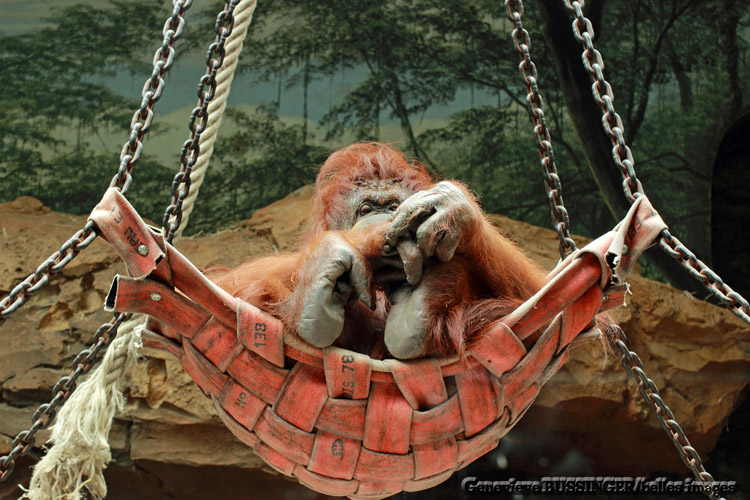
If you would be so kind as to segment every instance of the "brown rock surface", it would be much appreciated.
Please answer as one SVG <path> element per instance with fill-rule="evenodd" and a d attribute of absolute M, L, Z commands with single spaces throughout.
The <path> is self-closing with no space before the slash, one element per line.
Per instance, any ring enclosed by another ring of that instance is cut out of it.
<path fill-rule="evenodd" d="M 113 498 L 183 498 L 239 498 L 238 490 L 257 498 L 318 498 L 305 489 L 268 473 L 269 469 L 221 424 L 210 403 L 175 360 L 164 354 L 149 352 L 127 377 L 128 406 L 118 417 L 110 437 L 115 463 L 107 470 Z M 678 455 L 621 367 L 617 356 L 605 354 L 600 343 L 591 343 L 575 351 L 565 367 L 547 385 L 525 419 L 481 465 L 497 471 L 508 461 L 510 470 L 522 470 L 536 478 L 555 472 L 646 474 L 650 471 L 683 471 Z M 712 449 L 750 378 L 750 333 L 745 325 L 726 310 L 698 300 L 668 286 L 633 275 L 628 305 L 613 312 L 644 364 L 696 448 L 704 455 Z M 107 245 L 98 240 L 0 328 L 0 455 L 8 452 L 13 435 L 30 424 L 31 415 L 101 323 L 110 319 L 100 308 L 114 274 L 125 269 Z M 220 233 L 182 240 L 178 247 L 200 267 L 231 266 L 264 253 L 291 249 L 308 215 L 311 191 L 309 186 L 255 213 L 252 218 Z M 54 213 L 32 198 L 23 198 L 0 205 L 0 298 L 84 224 L 86 217 Z M 492 220 L 546 267 L 554 265 L 557 255 L 555 233 L 495 215 Z M 13 484 L 28 481 L 28 468 L 20 467 L 11 481 L 0 486 L 0 498 L 14 498 Z M 139 487 L 122 491 L 119 485 L 138 479 Z"/>

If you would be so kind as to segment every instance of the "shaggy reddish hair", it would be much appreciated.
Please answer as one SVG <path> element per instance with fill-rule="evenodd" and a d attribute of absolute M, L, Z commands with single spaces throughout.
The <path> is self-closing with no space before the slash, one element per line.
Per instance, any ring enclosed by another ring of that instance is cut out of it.
<path fill-rule="evenodd" d="M 377 179 L 382 180 L 399 179 L 399 184 L 411 194 L 431 187 L 433 181 L 423 165 L 417 161 L 408 161 L 402 152 L 386 144 L 374 142 L 356 143 L 332 153 L 322 166 L 316 180 L 316 188 L 311 217 L 311 224 L 306 239 L 331 229 L 335 221 L 350 216 L 350 210 L 346 203 L 347 195 L 357 188 L 355 181 L 359 179 Z"/>

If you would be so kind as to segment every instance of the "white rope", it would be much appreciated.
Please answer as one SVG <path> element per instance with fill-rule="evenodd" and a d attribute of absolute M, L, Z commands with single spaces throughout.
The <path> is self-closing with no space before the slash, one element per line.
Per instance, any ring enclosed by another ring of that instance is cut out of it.
<path fill-rule="evenodd" d="M 137 359 L 140 342 L 140 333 L 143 328 L 143 316 L 135 316 L 120 326 L 117 336 L 112 342 L 101 363 L 84 382 L 79 385 L 59 411 L 52 429 L 51 441 L 56 442 L 34 468 L 29 490 L 22 497 L 34 500 L 78 500 L 82 498 L 82 492 L 85 487 L 93 499 L 105 498 L 107 490 L 102 471 L 111 459 L 110 448 L 107 440 L 115 413 L 124 406 L 124 398 L 119 386 L 120 380 Z"/>
<path fill-rule="evenodd" d="M 22 497 L 31 500 L 81 500 L 84 487 L 94 500 L 103 499 L 108 491 L 102 472 L 111 459 L 108 437 L 115 414 L 124 404 L 124 397 L 119 387 L 122 377 L 137 359 L 140 342 L 140 332 L 143 328 L 143 316 L 137 316 L 122 325 L 99 366 L 74 392 L 59 412 L 52 430 L 51 441 L 55 443 L 34 469 L 29 490 Z M 231 35 L 226 39 L 224 63 L 216 75 L 217 85 L 214 97 L 208 106 L 209 119 L 199 142 L 201 153 L 191 173 L 191 191 L 183 203 L 181 225 L 174 238 L 180 238 L 193 207 L 211 157 L 237 63 L 256 5 L 256 0 L 244 0 L 234 8 L 235 23 Z"/>
<path fill-rule="evenodd" d="M 234 9 L 234 26 L 231 34 L 227 39 L 225 45 L 226 51 L 224 61 L 216 76 L 217 85 L 213 99 L 208 104 L 208 120 L 206 128 L 201 134 L 199 142 L 200 154 L 197 161 L 193 167 L 190 177 L 190 192 L 183 202 L 182 211 L 182 223 L 174 235 L 178 239 L 186 226 L 205 175 L 218 133 L 233 77 L 256 4 L 256 0 L 243 0 Z"/>

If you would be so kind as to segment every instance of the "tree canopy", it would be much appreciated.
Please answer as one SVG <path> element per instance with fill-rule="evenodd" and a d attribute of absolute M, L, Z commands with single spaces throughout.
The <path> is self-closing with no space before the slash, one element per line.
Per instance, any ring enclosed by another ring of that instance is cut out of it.
<path fill-rule="evenodd" d="M 190 230 L 210 230 L 249 216 L 252 211 L 314 179 L 316 168 L 326 153 L 352 140 L 381 140 L 384 128 L 396 126 L 402 136 L 398 145 L 439 176 L 463 179 L 479 194 L 486 210 L 546 226 L 549 206 L 542 186 L 538 155 L 526 113 L 525 88 L 518 74 L 519 57 L 509 35 L 512 28 L 501 1 L 460 0 L 280 0 L 259 3 L 240 67 L 257 83 L 274 82 L 278 89 L 275 101 L 251 111 L 231 110 L 231 132 L 218 146 L 213 168 L 221 172 L 204 186 L 203 219 L 192 218 Z M 614 93 L 643 187 L 672 229 L 706 261 L 710 261 L 710 197 L 714 157 L 723 131 L 742 114 L 748 88 L 748 12 L 739 0 L 588 0 L 586 6 Z M 145 76 L 167 11 L 160 1 L 136 0 L 84 3 L 56 13 L 48 27 L 28 33 L 0 36 L 0 72 L 12 85 L 0 109 L 0 201 L 31 194 L 57 210 L 87 214 L 115 172 L 117 160 L 97 146 L 96 134 L 105 129 L 126 131 L 138 96 L 121 96 L 96 79 L 122 70 Z M 531 54 L 539 71 L 539 84 L 574 232 L 592 236 L 610 228 L 625 209 L 620 175 L 613 163 L 609 141 L 602 131 L 600 110 L 592 102 L 589 79 L 580 65 L 581 48 L 572 37 L 568 15 L 557 0 L 527 2 L 524 23 L 532 36 Z M 135 172 L 134 193 L 139 210 L 159 221 L 166 200 L 172 169 L 147 156 Z M 352 76 L 346 91 L 333 100 L 319 123 L 310 120 L 308 89 L 343 74 Z M 290 92 L 303 92 L 302 105 L 295 120 L 279 117 L 279 105 Z M 647 271 L 671 277 L 671 271 L 656 261 Z M 436 113 L 443 117 L 426 121 L 423 117 Z M 211 28 L 191 26 L 195 33 Z M 185 47 L 196 45 L 194 34 Z"/>

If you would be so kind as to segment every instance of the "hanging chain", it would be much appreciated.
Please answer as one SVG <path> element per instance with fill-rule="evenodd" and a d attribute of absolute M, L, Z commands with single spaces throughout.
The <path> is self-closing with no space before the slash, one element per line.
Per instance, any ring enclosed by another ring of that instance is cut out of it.
<path fill-rule="evenodd" d="M 53 398 L 47 403 L 40 405 L 31 418 L 33 423 L 29 429 L 19 432 L 11 444 L 11 452 L 6 456 L 0 457 L 0 483 L 8 479 L 14 470 L 16 459 L 29 453 L 36 443 L 36 433 L 40 430 L 47 428 L 53 421 L 58 410 L 75 390 L 77 381 L 80 377 L 88 372 L 96 363 L 105 349 L 115 337 L 118 327 L 132 315 L 115 313 L 113 320 L 100 326 L 94 335 L 92 345 L 78 354 L 72 364 L 73 369 L 69 375 L 63 377 L 57 382 L 52 391 Z"/>
<path fill-rule="evenodd" d="M 692 446 L 683 430 L 677 422 L 671 409 L 665 404 L 655 383 L 645 373 L 643 364 L 637 354 L 629 349 L 626 344 L 627 338 L 619 325 L 609 325 L 605 336 L 612 347 L 619 351 L 622 356 L 622 364 L 629 376 L 636 380 L 640 394 L 646 403 L 653 408 L 658 421 L 665 432 L 677 449 L 683 462 L 692 472 L 696 480 L 703 482 L 704 486 L 703 494 L 714 500 L 724 500 L 714 489 L 713 485 L 715 481 L 712 475 L 706 471 L 698 453 Z"/>
<path fill-rule="evenodd" d="M 162 95 L 165 85 L 164 77 L 174 63 L 175 57 L 174 45 L 181 36 L 185 25 L 184 14 L 190 7 L 193 0 L 174 0 L 172 14 L 165 22 L 162 33 L 163 37 L 162 46 L 154 53 L 152 74 L 145 83 L 141 93 L 142 97 L 140 108 L 135 112 L 131 121 L 131 135 L 122 148 L 120 156 L 120 163 L 118 171 L 110 183 L 110 187 L 118 187 L 123 195 L 127 194 L 132 181 L 131 172 L 140 159 L 143 148 L 143 138 L 150 129 L 154 118 L 153 108 Z"/>
<path fill-rule="evenodd" d="M 98 236 L 94 223 L 90 221 L 63 244 L 60 249 L 47 258 L 35 271 L 12 289 L 9 295 L 0 301 L 0 326 L 4 323 L 9 317 L 49 282 L 51 277 L 57 274 L 84 249 L 88 247 Z"/>
<path fill-rule="evenodd" d="M 139 160 L 143 149 L 142 140 L 150 128 L 153 120 L 153 108 L 162 95 L 165 84 L 164 77 L 173 64 L 175 56 L 174 46 L 184 30 L 184 14 L 191 6 L 193 0 L 173 0 L 173 12 L 164 24 L 162 45 L 155 53 L 152 74 L 143 86 L 141 107 L 134 114 L 131 124 L 131 135 L 122 150 L 119 169 L 109 186 L 119 188 L 122 193 L 126 194 L 132 182 L 131 171 Z M 73 362 L 73 370 L 57 382 L 52 391 L 53 396 L 49 403 L 42 404 L 33 415 L 31 428 L 20 432 L 11 443 L 11 452 L 6 456 L 0 457 L 0 482 L 6 481 L 13 471 L 16 459 L 29 453 L 36 443 L 36 434 L 39 430 L 47 428 L 55 418 L 58 409 L 69 397 L 75 389 L 77 380 L 94 366 L 117 332 L 118 327 L 132 315 L 115 313 L 111 321 L 100 326 L 94 335 L 91 346 L 78 354 Z M 33 274 L 29 276 L 13 289 L 9 295 L 0 302 L 0 325 L 43 287 L 98 236 L 95 224 L 89 220 L 85 226 L 64 243 L 61 248 L 41 264 Z"/>
<path fill-rule="evenodd" d="M 602 110 L 602 125 L 612 144 L 612 156 L 623 177 L 623 191 L 627 200 L 632 204 L 637 197 L 644 194 L 642 186 L 635 173 L 633 154 L 625 142 L 623 121 L 614 109 L 612 88 L 603 75 L 604 65 L 603 58 L 593 45 L 594 31 L 591 21 L 583 15 L 581 0 L 563 0 L 565 7 L 575 16 L 572 25 L 574 37 L 583 47 L 582 60 L 585 68 L 592 78 L 592 95 Z M 625 334 L 619 326 L 611 324 L 607 338 L 610 344 L 622 354 L 622 363 L 627 373 L 637 381 L 639 392 L 648 405 L 654 408 L 658 421 L 678 451 L 683 462 L 692 472 L 696 480 L 704 482 L 705 486 L 703 492 L 711 499 L 722 500 L 713 487 L 714 479 L 705 469 L 698 453 L 692 446 L 669 407 L 664 403 L 654 382 L 645 374 L 643 364 L 638 355 L 627 347 Z M 696 279 L 721 300 L 739 317 L 750 324 L 750 309 L 746 300 L 723 283 L 719 276 L 698 259 L 691 251 L 665 229 L 661 234 L 659 244 L 662 249 L 677 260 Z"/>
<path fill-rule="evenodd" d="M 602 124 L 605 132 L 613 143 L 612 156 L 623 177 L 623 191 L 628 201 L 632 204 L 638 196 L 644 194 L 642 186 L 635 173 L 632 152 L 625 142 L 623 122 L 615 110 L 613 103 L 614 98 L 611 86 L 603 76 L 604 64 L 601 54 L 593 45 L 594 31 L 591 21 L 583 15 L 582 2 L 577 0 L 562 0 L 566 8 L 575 16 L 572 25 L 574 37 L 583 47 L 582 59 L 585 68 L 592 78 L 592 95 L 602 110 Z M 721 300 L 733 313 L 745 322 L 750 324 L 750 305 L 747 300 L 723 282 L 719 276 L 701 261 L 683 244 L 666 229 L 661 234 L 659 245 L 665 252 L 674 258 L 711 293 Z"/>
<path fill-rule="evenodd" d="M 659 245 L 662 250 L 677 260 L 689 273 L 693 278 L 702 283 L 704 287 L 722 302 L 729 310 L 750 325 L 750 305 L 746 299 L 727 285 L 723 281 L 718 275 L 699 259 L 678 239 L 665 229 L 661 234 Z"/>
<path fill-rule="evenodd" d="M 527 89 L 526 104 L 529 116 L 534 126 L 533 130 L 536 142 L 541 158 L 541 164 L 554 227 L 558 234 L 560 255 L 563 259 L 571 252 L 576 250 L 576 245 L 570 234 L 570 221 L 568 212 L 564 206 L 561 182 L 556 168 L 550 134 L 546 124 L 546 119 L 544 113 L 544 103 L 538 88 L 538 76 L 536 66 L 530 57 L 530 38 L 522 23 L 524 9 L 522 0 L 504 0 L 508 18 L 515 26 L 512 32 L 512 36 L 515 47 L 521 57 L 519 68 L 520 76 Z"/>
<path fill-rule="evenodd" d="M 129 140 L 125 143 L 120 158 L 120 166 L 117 174 L 112 180 L 110 186 L 115 187 L 122 183 L 120 190 L 125 195 L 132 181 L 131 171 L 140 158 L 143 146 L 142 139 L 150 128 L 153 120 L 153 108 L 161 96 L 165 85 L 163 78 L 172 65 L 175 57 L 174 44 L 181 35 L 184 28 L 183 16 L 192 3 L 192 0 L 175 0 L 172 13 L 165 23 L 163 31 L 164 38 L 162 45 L 155 53 L 152 76 L 146 81 L 142 93 L 143 99 L 131 122 L 131 131 Z M 90 221 L 62 245 L 60 249 L 47 258 L 34 272 L 12 289 L 9 295 L 0 301 L 0 325 L 49 282 L 51 277 L 57 274 L 78 255 L 80 251 L 89 246 L 97 237 L 96 226 Z"/>
<path fill-rule="evenodd" d="M 628 201 L 632 204 L 638 196 L 643 194 L 642 186 L 635 173 L 633 155 L 624 138 L 624 127 L 621 118 L 614 108 L 614 96 L 612 88 L 603 75 L 604 63 L 601 54 L 593 45 L 594 32 L 592 22 L 583 15 L 581 2 L 574 0 L 563 0 L 567 9 L 574 13 L 575 19 L 572 25 L 574 37 L 584 48 L 582 59 L 584 67 L 593 80 L 592 93 L 595 100 L 602 109 L 602 124 L 605 132 L 613 144 L 612 154 L 614 162 L 620 170 L 623 177 L 623 191 Z"/>
<path fill-rule="evenodd" d="M 206 128 L 208 121 L 208 106 L 215 94 L 217 84 L 216 77 L 218 71 L 223 64 L 225 56 L 225 42 L 231 34 L 234 27 L 234 20 L 233 13 L 240 0 L 227 1 L 225 9 L 218 15 L 215 25 L 216 39 L 209 47 L 206 59 L 207 73 L 200 79 L 198 91 L 198 103 L 192 112 L 188 125 L 190 132 L 190 137 L 183 145 L 180 156 L 180 171 L 175 175 L 172 185 L 172 201 L 165 211 L 162 223 L 166 236 L 166 240 L 171 243 L 182 222 L 182 204 L 189 194 L 191 183 L 190 175 L 193 167 L 196 163 L 200 154 L 199 142 L 202 133 Z"/>

